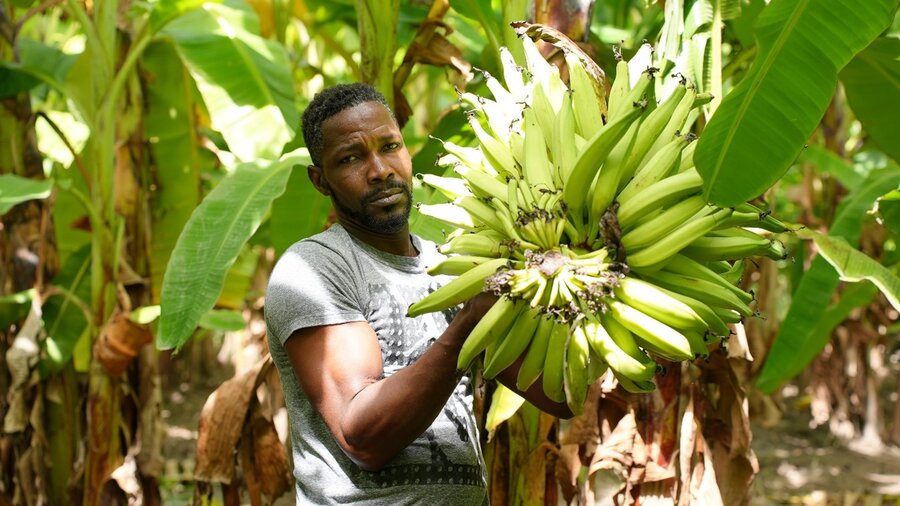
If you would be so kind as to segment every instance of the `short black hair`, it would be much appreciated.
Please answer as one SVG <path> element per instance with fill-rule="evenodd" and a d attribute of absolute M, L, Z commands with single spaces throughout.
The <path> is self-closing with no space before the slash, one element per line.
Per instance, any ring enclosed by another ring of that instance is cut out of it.
<path fill-rule="evenodd" d="M 327 88 L 316 95 L 304 112 L 302 118 L 302 133 L 313 164 L 320 166 L 320 158 L 324 141 L 322 131 L 322 124 L 329 118 L 346 109 L 354 107 L 362 103 L 373 101 L 380 103 L 389 111 L 396 122 L 396 118 L 383 94 L 369 84 L 363 83 L 354 83 L 352 84 L 340 84 Z"/>

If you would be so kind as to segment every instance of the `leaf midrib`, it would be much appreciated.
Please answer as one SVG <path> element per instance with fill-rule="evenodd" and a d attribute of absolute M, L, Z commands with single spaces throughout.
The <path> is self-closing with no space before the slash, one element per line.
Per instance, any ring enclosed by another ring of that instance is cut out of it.
<path fill-rule="evenodd" d="M 748 110 L 764 79 L 793 30 L 806 7 L 808 6 L 810 0 L 803 0 L 797 3 L 791 17 L 787 22 L 773 45 L 772 49 L 762 64 L 761 70 L 755 74 L 746 98 L 741 103 L 733 123 L 734 127 L 729 130 L 716 159 L 710 179 L 710 184 L 706 187 L 711 189 L 722 168 L 725 157 L 728 153 L 739 126 Z M 705 193 L 708 198 L 709 189 Z"/>

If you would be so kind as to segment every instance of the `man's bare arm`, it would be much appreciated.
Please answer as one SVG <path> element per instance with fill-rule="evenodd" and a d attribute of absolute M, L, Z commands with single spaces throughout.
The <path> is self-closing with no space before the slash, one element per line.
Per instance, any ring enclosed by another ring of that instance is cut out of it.
<path fill-rule="evenodd" d="M 366 322 L 357 322 L 297 330 L 286 342 L 285 347 L 300 385 L 346 454 L 363 469 L 373 471 L 380 469 L 395 455 L 422 434 L 439 414 L 458 382 L 459 377 L 456 365 L 459 350 L 465 338 L 490 305 L 483 302 L 467 304 L 433 345 L 414 363 L 384 379 L 381 350 L 375 333 Z"/>

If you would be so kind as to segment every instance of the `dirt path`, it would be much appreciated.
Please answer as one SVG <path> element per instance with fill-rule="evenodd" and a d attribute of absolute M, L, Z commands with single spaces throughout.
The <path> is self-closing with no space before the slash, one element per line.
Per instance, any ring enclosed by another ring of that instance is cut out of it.
<path fill-rule="evenodd" d="M 755 480 L 753 506 L 772 505 L 863 505 L 900 504 L 900 449 L 856 442 L 845 445 L 832 436 L 826 426 L 810 429 L 804 412 L 785 417 L 774 429 L 753 426 L 753 447 L 760 463 L 760 471 Z"/>

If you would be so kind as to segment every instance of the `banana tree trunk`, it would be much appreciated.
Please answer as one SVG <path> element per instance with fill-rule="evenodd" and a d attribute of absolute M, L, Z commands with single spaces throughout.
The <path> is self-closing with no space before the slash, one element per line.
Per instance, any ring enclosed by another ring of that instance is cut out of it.
<path fill-rule="evenodd" d="M 16 322 L 15 333 L 0 328 L 0 391 L 5 392 L 0 401 L 0 420 L 2 424 L 0 451 L 5 454 L 0 461 L 0 488 L 14 501 L 34 503 L 38 501 L 65 502 L 65 491 L 73 454 L 62 455 L 58 465 L 64 470 L 49 469 L 43 459 L 44 454 L 55 449 L 48 444 L 56 443 L 58 449 L 73 450 L 73 440 L 60 441 L 46 430 L 43 416 L 46 390 L 43 385 L 35 385 L 29 380 L 33 373 L 33 353 L 25 350 L 37 346 L 39 327 L 25 322 L 39 323 L 38 314 L 33 311 L 24 322 Z M 16 206 L 2 216 L 0 240 L 0 297 L 32 289 L 38 294 L 42 293 L 48 280 L 58 271 L 58 259 L 49 204 L 46 200 L 31 200 Z M 21 94 L 0 100 L 0 174 L 12 174 L 33 179 L 44 179 L 41 160 L 36 144 L 33 113 L 28 94 Z M 0 41 L 0 60 L 13 60 L 15 56 L 10 46 Z M 61 378 L 64 385 L 72 386 L 72 379 Z M 47 483 L 44 489 L 35 488 L 34 483 Z M 5 25 L 9 20 L 3 16 L 0 24 Z M 52 457 L 61 457 L 54 450 Z"/>

